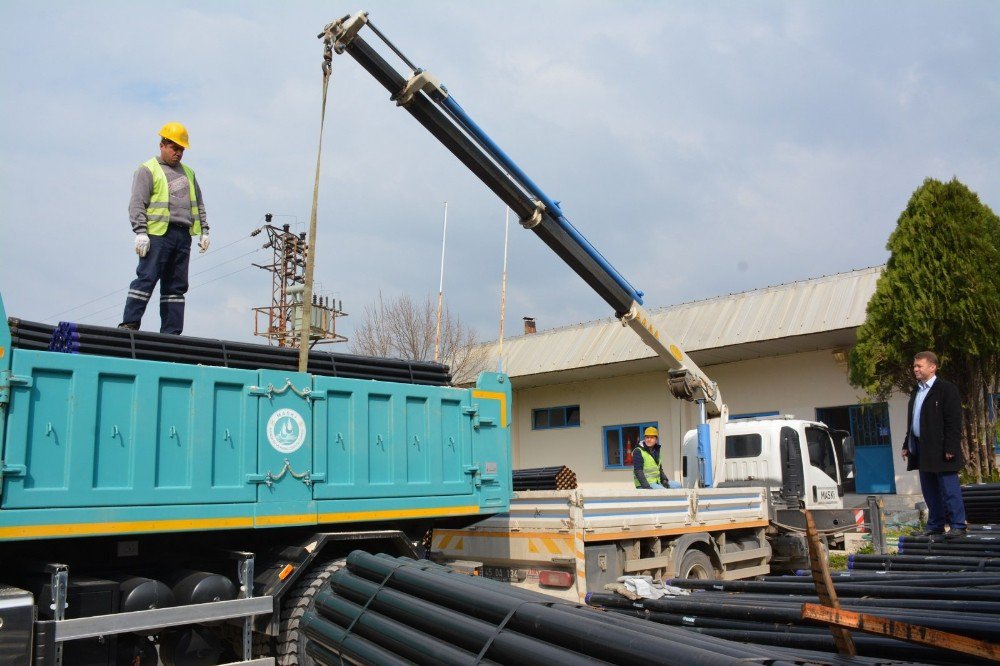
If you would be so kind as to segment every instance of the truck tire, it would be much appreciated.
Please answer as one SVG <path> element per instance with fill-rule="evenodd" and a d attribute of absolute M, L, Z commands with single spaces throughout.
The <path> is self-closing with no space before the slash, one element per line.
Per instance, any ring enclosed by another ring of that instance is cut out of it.
<path fill-rule="evenodd" d="M 314 597 L 334 572 L 345 565 L 346 559 L 319 561 L 305 573 L 295 588 L 291 590 L 282 604 L 279 633 L 277 641 L 277 652 L 276 663 L 280 666 L 311 666 L 315 663 L 305 652 L 306 639 L 300 628 L 301 616 L 314 605 Z"/>
<path fill-rule="evenodd" d="M 696 549 L 689 549 L 683 556 L 678 572 L 678 578 L 706 579 L 710 580 L 716 578 L 715 570 L 708 555 Z"/>

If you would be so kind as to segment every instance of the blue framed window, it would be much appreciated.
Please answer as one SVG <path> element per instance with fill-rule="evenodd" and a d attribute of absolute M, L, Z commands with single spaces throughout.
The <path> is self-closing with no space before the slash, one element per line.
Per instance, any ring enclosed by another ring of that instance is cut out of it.
<path fill-rule="evenodd" d="M 532 429 L 537 430 L 559 428 L 576 427 L 580 427 L 580 409 L 579 405 L 572 405 L 570 406 L 564 406 L 536 409 L 532 410 Z"/>
<path fill-rule="evenodd" d="M 633 467 L 632 451 L 642 442 L 642 433 L 646 427 L 658 427 L 658 422 L 646 422 L 642 423 L 603 426 L 603 456 L 605 469 L 627 469 Z"/>

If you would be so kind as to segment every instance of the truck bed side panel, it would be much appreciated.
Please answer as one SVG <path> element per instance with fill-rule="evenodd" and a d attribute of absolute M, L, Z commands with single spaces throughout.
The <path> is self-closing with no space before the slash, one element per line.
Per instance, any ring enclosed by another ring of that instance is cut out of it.
<path fill-rule="evenodd" d="M 7 464 L 25 466 L 25 474 L 6 479 L 2 502 L 3 509 L 74 507 L 148 506 L 178 504 L 252 502 L 257 490 L 245 483 L 246 475 L 256 469 L 256 400 L 248 398 L 246 388 L 256 382 L 257 373 L 251 371 L 100 357 L 16 350 L 13 373 L 34 378 L 31 388 L 15 388 L 9 410 L 4 456 Z"/>

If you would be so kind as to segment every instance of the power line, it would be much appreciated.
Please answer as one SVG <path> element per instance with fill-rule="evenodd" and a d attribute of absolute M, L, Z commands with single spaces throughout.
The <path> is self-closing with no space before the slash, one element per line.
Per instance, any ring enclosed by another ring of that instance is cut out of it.
<path fill-rule="evenodd" d="M 246 266 L 235 271 L 189 287 L 188 293 L 198 288 L 226 278 L 254 267 L 252 265 L 250 266 Z M 112 305 L 93 312 L 80 318 L 81 321 L 100 315 L 114 308 L 118 308 L 123 306 L 116 303 Z M 101 321 L 108 321 L 107 318 Z"/>
<path fill-rule="evenodd" d="M 101 301 L 113 296 L 120 296 L 122 292 L 127 292 L 127 289 L 118 288 L 101 296 L 46 317 L 44 321 L 49 321 L 59 319 L 64 315 Z M 230 247 L 243 242 L 254 237 L 252 235 L 248 235 L 221 247 L 216 250 L 213 255 L 220 253 Z M 234 260 L 228 260 L 210 268 L 195 274 L 199 275 L 212 270 L 216 267 L 229 263 Z M 210 257 L 199 254 L 191 258 L 195 261 L 209 258 Z M 260 250 L 260 247 L 252 252 L 236 258 L 237 259 L 247 256 Z M 104 311 L 103 309 L 97 312 Z"/>

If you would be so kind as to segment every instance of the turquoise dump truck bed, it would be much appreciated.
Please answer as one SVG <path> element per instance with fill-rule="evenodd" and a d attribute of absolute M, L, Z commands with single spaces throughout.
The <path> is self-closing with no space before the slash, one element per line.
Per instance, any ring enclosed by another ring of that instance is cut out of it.
<path fill-rule="evenodd" d="M 0 302 L 0 435 L 2 439 L 2 493 L 0 497 L 0 540 L 95 535 L 313 525 L 496 513 L 508 509 L 510 493 L 510 382 L 502 375 L 484 372 L 473 389 L 327 377 L 272 370 L 258 371 L 13 349 Z"/>

